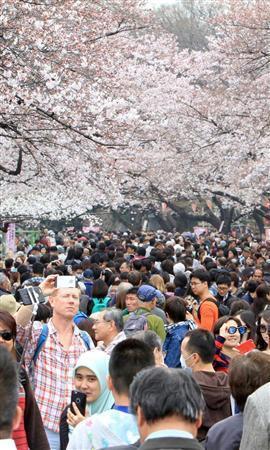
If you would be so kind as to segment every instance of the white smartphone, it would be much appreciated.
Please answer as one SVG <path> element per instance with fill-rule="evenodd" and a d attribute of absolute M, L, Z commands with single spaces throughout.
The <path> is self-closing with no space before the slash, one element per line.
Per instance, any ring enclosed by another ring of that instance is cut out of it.
<path fill-rule="evenodd" d="M 76 277 L 74 276 L 58 276 L 56 279 L 56 288 L 75 288 L 76 286 Z"/>

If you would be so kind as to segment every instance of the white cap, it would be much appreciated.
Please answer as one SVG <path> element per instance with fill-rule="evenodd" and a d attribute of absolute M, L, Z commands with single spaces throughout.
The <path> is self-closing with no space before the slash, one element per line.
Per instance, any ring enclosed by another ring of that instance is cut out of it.
<path fill-rule="evenodd" d="M 184 273 L 186 269 L 184 265 L 185 264 L 178 262 L 180 263 L 176 263 L 173 268 L 174 273 L 175 275 L 180 272 Z"/>

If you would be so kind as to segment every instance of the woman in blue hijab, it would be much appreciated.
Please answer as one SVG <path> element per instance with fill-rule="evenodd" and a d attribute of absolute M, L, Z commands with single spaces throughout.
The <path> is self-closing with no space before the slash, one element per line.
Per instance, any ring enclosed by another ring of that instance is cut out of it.
<path fill-rule="evenodd" d="M 60 423 L 60 436 L 61 450 L 65 450 L 68 444 L 69 436 L 75 426 L 87 417 L 87 416 L 102 412 L 112 408 L 114 401 L 113 396 L 107 386 L 107 381 L 109 361 L 109 356 L 104 352 L 96 350 L 91 351 L 87 351 L 80 356 L 74 369 L 74 389 L 85 394 L 86 394 L 86 407 L 85 416 L 81 414 L 76 405 L 73 402 L 73 413 L 71 410 L 69 404 L 64 410 L 61 416 Z"/>

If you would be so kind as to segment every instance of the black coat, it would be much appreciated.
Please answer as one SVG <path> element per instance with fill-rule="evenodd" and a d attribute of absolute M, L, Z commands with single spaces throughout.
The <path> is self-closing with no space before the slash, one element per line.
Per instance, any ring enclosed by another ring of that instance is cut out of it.
<path fill-rule="evenodd" d="M 60 418 L 60 450 L 66 450 L 69 440 L 69 426 L 67 422 L 67 411 L 70 406 L 69 404 L 63 411 Z"/>
<path fill-rule="evenodd" d="M 140 446 L 140 441 L 138 441 L 132 445 L 125 445 L 115 446 L 109 447 L 109 450 L 138 450 L 138 449 Z M 104 449 L 99 449 L 102 450 L 106 450 L 106 448 L 102 448 Z"/>
<path fill-rule="evenodd" d="M 196 439 L 183 438 L 175 437 L 162 437 L 164 438 L 147 439 L 139 448 L 139 450 L 203 450 L 203 448 Z"/>
<path fill-rule="evenodd" d="M 206 441 L 205 448 L 208 450 L 216 450 L 217 448 L 220 450 L 237 450 L 239 449 L 243 431 L 243 415 L 244 414 L 240 413 L 235 415 L 221 421 L 217 423 L 211 427 L 206 437 Z"/>
<path fill-rule="evenodd" d="M 181 438 L 171 437 L 167 437 L 163 438 L 159 438 L 146 440 L 140 447 L 139 441 L 132 445 L 125 445 L 119 446 L 109 447 L 109 450 L 203 450 L 203 448 L 196 439 Z M 105 450 L 104 448 L 99 450 Z"/>

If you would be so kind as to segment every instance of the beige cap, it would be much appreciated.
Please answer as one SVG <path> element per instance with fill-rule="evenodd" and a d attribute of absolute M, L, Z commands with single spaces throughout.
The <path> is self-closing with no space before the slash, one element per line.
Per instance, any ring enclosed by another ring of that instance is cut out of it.
<path fill-rule="evenodd" d="M 20 306 L 16 301 L 15 297 L 13 295 L 7 294 L 9 295 L 4 295 L 0 296 L 0 311 L 6 311 L 10 313 L 13 316 L 17 311 Z"/>

